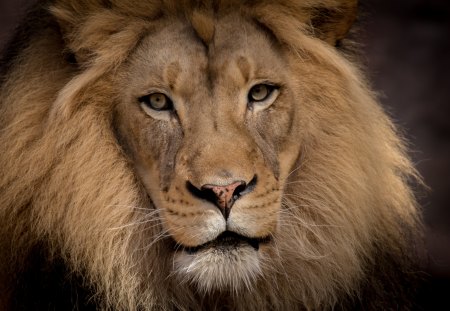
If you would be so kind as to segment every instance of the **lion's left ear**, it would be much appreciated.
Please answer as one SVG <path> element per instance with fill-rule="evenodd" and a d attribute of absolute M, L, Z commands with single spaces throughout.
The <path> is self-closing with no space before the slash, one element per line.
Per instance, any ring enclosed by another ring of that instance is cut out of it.
<path fill-rule="evenodd" d="M 322 1 L 311 1 L 311 5 L 309 9 L 309 23 L 315 36 L 334 46 L 339 44 L 340 40 L 344 39 L 356 18 L 357 14 L 357 8 L 358 0 L 326 0 Z"/>

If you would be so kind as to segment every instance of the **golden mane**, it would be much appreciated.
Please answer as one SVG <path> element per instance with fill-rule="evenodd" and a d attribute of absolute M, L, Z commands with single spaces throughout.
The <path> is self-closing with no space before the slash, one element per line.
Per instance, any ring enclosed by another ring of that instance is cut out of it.
<path fill-rule="evenodd" d="M 397 300 L 406 303 L 409 289 L 404 287 L 414 276 L 413 242 L 420 238 L 420 219 L 416 202 L 409 183 L 419 179 L 406 153 L 405 145 L 389 118 L 383 112 L 356 66 L 343 56 L 332 44 L 342 39 L 353 19 L 354 1 L 251 1 L 244 4 L 240 1 L 76 1 L 66 0 L 47 3 L 37 19 L 40 26 L 27 40 L 3 75 L 0 93 L 0 248 L 0 297 L 0 307 L 13 308 L 18 290 L 13 286 L 27 266 L 31 256 L 38 247 L 48 263 L 63 261 L 68 275 L 81 280 L 81 286 L 89 292 L 83 304 L 118 310 L 171 310 L 214 309 L 277 310 L 345 308 L 354 305 L 374 309 L 391 309 L 389 293 L 395 293 Z M 238 294 L 220 292 L 203 295 L 169 275 L 171 261 L 164 233 L 155 212 L 144 214 L 140 207 L 151 206 L 151 199 L 134 173 L 133 164 L 125 154 L 116 134 L 115 115 L 111 105 L 120 100 L 120 90 L 114 89 L 112 81 L 116 72 L 147 33 L 152 31 L 153 21 L 161 19 L 182 18 L 189 21 L 201 39 L 207 44 L 214 34 L 214 15 L 226 15 L 237 7 L 246 16 L 266 28 L 287 51 L 298 55 L 297 62 L 290 64 L 292 72 L 303 72 L 292 77 L 302 93 L 305 136 L 297 167 L 292 172 L 283 195 L 283 208 L 279 222 L 290 229 L 279 233 L 275 241 L 284 254 L 270 263 L 276 272 L 267 276 L 252 289 Z M 321 13 L 321 7 L 342 15 L 352 13 L 347 21 L 336 23 L 320 20 L 320 27 L 313 28 Z M 78 64 L 68 61 L 74 55 Z"/>

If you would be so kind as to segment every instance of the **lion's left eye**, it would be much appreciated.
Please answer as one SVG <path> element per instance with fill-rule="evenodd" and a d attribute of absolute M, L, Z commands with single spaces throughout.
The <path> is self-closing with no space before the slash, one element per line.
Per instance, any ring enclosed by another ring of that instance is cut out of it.
<path fill-rule="evenodd" d="M 273 102 L 276 98 L 278 93 L 278 87 L 274 85 L 266 84 L 258 84 L 253 86 L 250 90 L 248 94 L 248 101 L 249 107 L 251 107 L 255 104 L 266 107 L 273 103 Z"/>
<path fill-rule="evenodd" d="M 271 90 L 269 85 L 261 84 L 259 84 L 252 87 L 249 93 L 249 101 L 253 102 L 257 101 L 256 102 L 265 100 L 270 94 Z"/>

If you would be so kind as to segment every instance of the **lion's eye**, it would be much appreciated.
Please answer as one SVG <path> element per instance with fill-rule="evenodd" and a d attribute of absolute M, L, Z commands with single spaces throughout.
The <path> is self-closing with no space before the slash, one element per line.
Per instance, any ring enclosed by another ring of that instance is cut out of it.
<path fill-rule="evenodd" d="M 258 109 L 264 109 L 272 104 L 276 98 L 278 94 L 279 87 L 274 85 L 266 84 L 258 84 L 253 86 L 250 90 L 248 94 L 248 105 L 249 109 L 257 108 Z"/>
<path fill-rule="evenodd" d="M 157 111 L 161 111 L 172 110 L 173 108 L 173 104 L 172 102 L 165 94 L 161 93 L 152 93 L 154 94 L 147 95 L 140 98 L 139 100 L 141 104 L 146 106 L 147 107 Z"/>
<path fill-rule="evenodd" d="M 263 84 L 259 84 L 254 86 L 250 89 L 249 96 L 249 101 L 251 102 L 255 102 L 264 101 L 270 94 L 272 90 L 270 88 L 272 87 L 269 85 Z"/>

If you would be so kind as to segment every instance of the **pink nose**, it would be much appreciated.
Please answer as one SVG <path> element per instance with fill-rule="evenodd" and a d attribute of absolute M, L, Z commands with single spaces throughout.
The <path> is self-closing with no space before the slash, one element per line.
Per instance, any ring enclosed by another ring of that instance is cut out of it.
<path fill-rule="evenodd" d="M 217 198 L 216 204 L 220 209 L 225 218 L 227 219 L 229 215 L 231 208 L 234 203 L 236 194 L 236 190 L 239 186 L 243 186 L 245 189 L 245 182 L 241 181 L 238 181 L 231 184 L 225 186 L 213 185 L 206 185 L 202 186 L 202 190 L 210 190 L 214 193 Z"/>

